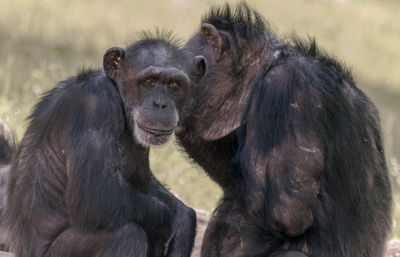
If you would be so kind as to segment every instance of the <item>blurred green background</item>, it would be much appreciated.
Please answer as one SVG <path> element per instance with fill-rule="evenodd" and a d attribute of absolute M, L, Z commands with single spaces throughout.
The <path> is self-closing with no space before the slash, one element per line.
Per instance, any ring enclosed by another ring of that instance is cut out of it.
<path fill-rule="evenodd" d="M 0 0 L 0 117 L 5 121 L 17 132 L 18 138 L 22 138 L 26 125 L 26 118 L 39 97 L 59 81 L 73 75 L 83 66 L 96 68 L 102 66 L 102 57 L 107 48 L 114 46 L 125 46 L 137 39 L 140 31 L 157 27 L 171 29 L 184 41 L 198 29 L 200 17 L 211 6 L 223 3 L 223 1 L 193 0 L 130 1 L 99 0 L 93 1 L 71 0 Z M 395 219 L 393 237 L 400 237 L 400 75 L 400 0 L 264 0 L 247 2 L 268 18 L 280 36 L 294 32 L 304 36 L 315 36 L 321 45 L 351 67 L 360 87 L 375 101 L 381 113 L 387 160 L 391 172 L 395 195 Z M 152 167 L 157 176 L 189 205 L 196 208 L 211 210 L 222 193 L 217 187 L 201 170 L 190 163 L 183 153 L 179 152 L 172 141 L 165 147 L 152 149 L 151 155 Z"/>

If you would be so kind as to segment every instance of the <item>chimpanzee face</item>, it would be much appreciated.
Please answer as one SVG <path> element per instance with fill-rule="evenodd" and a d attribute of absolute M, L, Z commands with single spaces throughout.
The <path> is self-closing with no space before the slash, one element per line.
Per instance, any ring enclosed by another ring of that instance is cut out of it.
<path fill-rule="evenodd" d="M 191 74 L 195 74 L 196 64 L 202 57 L 196 57 L 196 63 L 177 48 L 166 43 L 154 40 L 146 43 L 142 42 L 134 45 L 126 50 L 119 48 L 112 48 L 108 50 L 104 57 L 104 69 L 106 73 L 116 84 L 121 95 L 124 106 L 127 123 L 137 141 L 144 146 L 155 145 L 160 145 L 166 143 L 179 125 L 182 118 L 182 113 L 188 100 L 191 95 Z"/>

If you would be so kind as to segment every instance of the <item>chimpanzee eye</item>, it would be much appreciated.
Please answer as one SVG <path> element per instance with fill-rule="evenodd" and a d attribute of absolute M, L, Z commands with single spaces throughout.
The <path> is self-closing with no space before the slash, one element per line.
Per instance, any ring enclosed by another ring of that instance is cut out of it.
<path fill-rule="evenodd" d="M 145 80 L 145 84 L 148 85 L 152 85 L 154 82 L 153 78 L 148 78 Z"/>
<path fill-rule="evenodd" d="M 179 83 L 176 81 L 172 81 L 169 85 L 170 88 L 175 90 L 179 88 Z"/>

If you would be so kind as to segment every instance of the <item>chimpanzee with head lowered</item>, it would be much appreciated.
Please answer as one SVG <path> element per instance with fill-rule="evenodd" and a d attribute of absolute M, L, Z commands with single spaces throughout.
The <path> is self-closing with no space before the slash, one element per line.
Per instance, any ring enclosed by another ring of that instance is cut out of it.
<path fill-rule="evenodd" d="M 350 73 L 345 67 L 318 48 L 313 40 L 301 40 L 295 37 L 284 41 L 274 35 L 267 23 L 258 13 L 243 3 L 234 8 L 228 6 L 214 8 L 203 18 L 200 30 L 187 42 L 186 47 L 193 55 L 204 55 L 208 64 L 208 70 L 195 89 L 194 107 L 177 136 L 188 153 L 223 189 L 224 195 L 215 211 L 207 228 L 202 246 L 202 257 L 305 257 L 382 257 L 391 226 L 391 188 L 381 138 L 378 112 L 366 95 L 358 88 Z"/>
<path fill-rule="evenodd" d="M 171 194 L 155 179 L 149 168 L 149 146 L 164 144 L 180 125 L 184 109 L 191 92 L 191 82 L 201 77 L 204 69 L 203 57 L 190 58 L 167 37 L 147 37 L 125 49 L 111 47 L 104 56 L 104 69 L 85 71 L 60 83 L 39 102 L 30 118 L 30 124 L 20 144 L 10 172 L 4 221 L 9 245 L 17 257 L 54 256 L 60 257 L 121 256 L 190 256 L 195 233 L 195 213 Z"/>

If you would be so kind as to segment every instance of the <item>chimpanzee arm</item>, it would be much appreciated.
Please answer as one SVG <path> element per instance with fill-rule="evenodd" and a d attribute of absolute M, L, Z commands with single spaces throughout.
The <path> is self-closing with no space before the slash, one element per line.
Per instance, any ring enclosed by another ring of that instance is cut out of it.
<path fill-rule="evenodd" d="M 170 215 L 169 208 L 155 197 L 148 196 L 133 187 L 121 176 L 123 167 L 122 152 L 118 143 L 118 137 L 122 130 L 120 128 L 124 126 L 123 119 L 119 119 L 123 112 L 116 108 L 116 104 L 109 99 L 87 99 L 80 95 L 74 98 L 74 103 L 70 107 L 70 116 L 66 117 L 67 127 L 65 134 L 68 184 L 66 190 L 66 203 L 72 225 L 85 230 L 92 230 L 101 227 L 108 228 L 128 222 L 135 222 L 147 229 L 151 229 L 168 220 Z"/>
<path fill-rule="evenodd" d="M 298 236 L 305 232 L 314 222 L 313 210 L 319 194 L 320 184 L 320 179 L 324 166 L 324 155 L 320 135 L 323 128 L 318 118 L 320 110 L 318 95 L 312 92 L 311 81 L 306 81 L 300 65 L 293 67 L 282 65 L 270 71 L 265 78 L 260 81 L 258 86 L 253 93 L 264 96 L 264 98 L 257 97 L 249 108 L 246 120 L 246 138 L 241 155 L 242 166 L 247 172 L 245 179 L 248 186 L 249 196 L 248 202 L 255 207 L 250 209 L 260 209 L 265 202 L 266 212 L 270 215 L 275 227 L 290 236 Z"/>
<path fill-rule="evenodd" d="M 187 206 L 170 192 L 153 177 L 152 182 L 152 190 L 150 194 L 156 197 L 166 204 L 171 208 L 173 212 L 172 227 L 172 231 L 171 235 L 173 238 L 169 245 L 168 255 L 167 256 L 171 257 L 175 257 L 190 256 L 192 249 L 194 241 L 196 230 L 196 214 L 194 210 Z"/>

